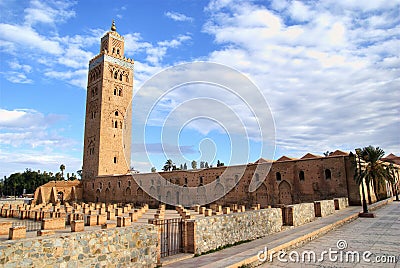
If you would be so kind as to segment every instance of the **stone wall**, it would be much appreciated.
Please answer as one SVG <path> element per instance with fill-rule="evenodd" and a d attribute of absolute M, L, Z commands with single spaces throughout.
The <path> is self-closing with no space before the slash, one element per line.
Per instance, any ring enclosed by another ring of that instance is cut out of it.
<path fill-rule="evenodd" d="M 335 206 L 335 210 L 340 210 L 345 208 L 349 206 L 349 202 L 347 197 L 344 197 L 340 198 L 335 198 L 334 200 Z"/>
<path fill-rule="evenodd" d="M 281 231 L 282 223 L 282 212 L 280 208 L 270 208 L 266 209 L 230 214 L 207 217 L 195 220 L 194 234 L 194 253 L 199 254 L 230 244 L 241 241 L 250 240 L 265 236 L 269 234 Z"/>
<path fill-rule="evenodd" d="M 11 267 L 98 267 L 106 267 L 119 265 L 122 267 L 132 266 L 139 267 L 155 267 L 157 260 L 157 232 L 154 226 L 148 224 L 104 230 L 88 231 L 80 233 L 73 233 L 65 235 L 58 235 L 46 238 L 31 238 L 14 241 L 4 241 L 0 246 L 0 267 L 6 263 Z"/>
<path fill-rule="evenodd" d="M 332 214 L 336 211 L 335 210 L 334 200 L 319 200 L 321 201 L 316 201 L 314 202 L 315 208 L 315 216 L 318 217 L 324 217 L 328 215 Z"/>
<path fill-rule="evenodd" d="M 284 221 L 286 225 L 293 226 L 298 226 L 315 220 L 315 216 L 314 203 L 303 203 L 299 204 L 291 205 L 285 207 L 284 209 L 285 213 L 284 217 L 285 217 Z"/>

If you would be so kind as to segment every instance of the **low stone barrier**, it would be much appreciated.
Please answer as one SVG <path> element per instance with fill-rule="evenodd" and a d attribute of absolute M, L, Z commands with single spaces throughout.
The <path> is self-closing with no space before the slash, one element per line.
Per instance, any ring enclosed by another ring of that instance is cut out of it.
<path fill-rule="evenodd" d="M 226 214 L 201 218 L 189 221 L 188 231 L 186 245 L 186 251 L 191 253 L 200 254 L 223 246 L 241 241 L 251 240 L 281 231 L 282 225 L 282 210 L 279 208 L 269 208 L 267 209 L 257 210 L 240 213 Z"/>
<path fill-rule="evenodd" d="M 348 198 L 347 197 L 343 197 L 341 198 L 335 198 L 334 200 L 335 210 L 340 210 L 345 208 L 349 206 Z"/>
<path fill-rule="evenodd" d="M 48 219 L 42 219 L 41 225 L 41 229 L 44 230 L 52 230 L 61 229 L 65 229 L 65 219 L 63 218 L 52 218 Z"/>
<path fill-rule="evenodd" d="M 289 205 L 284 207 L 283 210 L 283 221 L 285 225 L 290 226 L 298 226 L 312 221 L 315 220 L 315 216 L 314 203 L 299 203 L 301 204 Z"/>
<path fill-rule="evenodd" d="M 334 201 L 332 200 L 319 200 L 321 201 L 316 201 L 314 202 L 315 214 L 316 217 L 324 217 L 328 215 L 332 214 L 335 212 L 335 208 Z"/>
<path fill-rule="evenodd" d="M 155 267 L 157 262 L 157 232 L 155 226 L 146 224 L 123 228 L 96 230 L 77 233 L 63 234 L 56 234 L 52 236 L 44 236 L 32 238 L 25 238 L 23 241 L 19 240 L 15 241 L 11 240 L 3 241 L 1 246 L 7 249 L 3 251 L 0 266 L 6 264 L 7 267 L 114 267 L 117 265 L 121 267 Z"/>

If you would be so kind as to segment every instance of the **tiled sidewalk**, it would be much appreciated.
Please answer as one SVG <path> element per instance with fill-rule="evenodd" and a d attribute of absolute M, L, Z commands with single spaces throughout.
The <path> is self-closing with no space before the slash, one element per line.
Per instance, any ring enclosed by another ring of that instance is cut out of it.
<path fill-rule="evenodd" d="M 225 249 L 217 252 L 193 258 L 182 260 L 162 267 L 208 267 L 212 268 L 223 267 L 238 267 L 245 264 L 257 262 L 257 253 L 266 247 L 270 250 L 275 250 L 276 252 L 282 249 L 286 249 L 304 244 L 306 242 L 314 239 L 325 234 L 330 231 L 350 221 L 357 219 L 361 207 L 349 207 L 324 218 L 320 218 L 310 223 L 291 229 L 243 244 Z M 390 207 L 395 206 L 399 207 L 400 203 L 390 203 Z M 300 265 L 296 263 L 296 267 L 300 267 Z"/>

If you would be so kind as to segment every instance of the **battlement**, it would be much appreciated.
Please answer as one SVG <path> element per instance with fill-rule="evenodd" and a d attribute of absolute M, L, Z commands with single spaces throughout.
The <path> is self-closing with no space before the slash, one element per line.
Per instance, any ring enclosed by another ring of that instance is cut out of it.
<path fill-rule="evenodd" d="M 111 53 L 106 50 L 103 50 L 103 51 L 94 57 L 89 61 L 89 65 L 90 65 L 94 62 L 100 58 L 104 55 L 106 55 L 114 57 L 124 61 L 125 62 L 129 63 L 134 64 L 134 59 L 128 58 L 124 56 L 119 55 L 115 53 Z"/>

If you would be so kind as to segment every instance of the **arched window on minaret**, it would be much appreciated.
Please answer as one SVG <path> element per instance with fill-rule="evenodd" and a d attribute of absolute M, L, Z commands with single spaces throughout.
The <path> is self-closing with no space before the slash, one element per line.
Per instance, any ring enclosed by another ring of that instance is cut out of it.
<path fill-rule="evenodd" d="M 118 128 L 118 123 L 117 119 L 114 123 L 114 127 L 117 128 Z"/>
<path fill-rule="evenodd" d="M 118 75 L 118 72 L 116 70 L 114 74 L 114 79 L 117 79 Z"/>
<path fill-rule="evenodd" d="M 122 91 L 121 88 L 118 92 L 118 96 L 122 96 Z"/>
<path fill-rule="evenodd" d="M 114 95 L 117 95 L 117 90 L 118 89 L 114 88 Z"/>
<path fill-rule="evenodd" d="M 121 54 L 120 53 L 120 50 L 118 48 L 117 50 L 117 55 Z"/>
<path fill-rule="evenodd" d="M 116 53 L 115 52 L 115 48 L 112 49 L 112 54 Z"/>
<path fill-rule="evenodd" d="M 122 78 L 123 76 L 121 72 L 119 79 L 121 82 L 122 80 Z"/>

